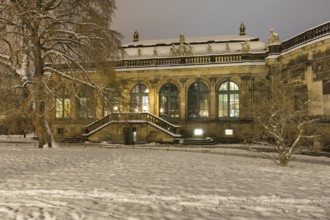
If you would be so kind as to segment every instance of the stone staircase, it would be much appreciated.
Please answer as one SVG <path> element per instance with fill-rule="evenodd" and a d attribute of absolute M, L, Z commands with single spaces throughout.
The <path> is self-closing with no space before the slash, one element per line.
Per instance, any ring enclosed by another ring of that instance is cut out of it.
<path fill-rule="evenodd" d="M 181 127 L 173 124 L 157 116 L 150 113 L 145 112 L 141 113 L 137 113 L 111 113 L 87 126 L 83 128 L 82 139 L 83 141 L 88 139 L 88 137 L 95 133 L 112 124 L 116 124 L 121 123 L 125 124 L 130 123 L 132 124 L 137 123 L 145 123 L 157 129 L 158 131 L 163 132 L 169 135 L 175 139 L 181 139 L 180 129 Z"/>

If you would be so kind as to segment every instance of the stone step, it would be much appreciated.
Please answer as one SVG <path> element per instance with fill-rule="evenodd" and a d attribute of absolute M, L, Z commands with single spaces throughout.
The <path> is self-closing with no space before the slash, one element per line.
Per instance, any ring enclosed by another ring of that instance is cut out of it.
<path fill-rule="evenodd" d="M 184 145 L 212 145 L 217 143 L 211 138 L 207 137 L 208 138 L 186 138 L 182 139 L 181 143 Z"/>

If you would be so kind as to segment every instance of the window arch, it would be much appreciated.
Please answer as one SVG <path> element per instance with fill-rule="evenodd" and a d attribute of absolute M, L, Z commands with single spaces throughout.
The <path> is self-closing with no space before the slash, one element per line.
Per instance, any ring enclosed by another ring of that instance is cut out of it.
<path fill-rule="evenodd" d="M 131 91 L 131 111 L 140 112 L 148 112 L 149 110 L 149 91 L 147 87 L 143 84 L 137 84 Z"/>
<path fill-rule="evenodd" d="M 192 118 L 203 117 L 208 117 L 209 115 L 209 90 L 207 86 L 202 82 L 195 82 L 189 87 L 188 92 L 188 117 Z"/>
<path fill-rule="evenodd" d="M 172 84 L 173 83 L 169 83 L 164 85 L 163 85 L 160 90 L 159 97 L 159 116 L 162 117 L 172 117 L 174 118 L 179 117 L 180 110 L 180 106 L 179 91 L 176 85 Z"/>
<path fill-rule="evenodd" d="M 218 93 L 218 115 L 221 119 L 226 117 L 231 118 L 235 118 L 239 117 L 240 93 L 238 85 L 232 81 L 226 81 L 220 85 Z"/>

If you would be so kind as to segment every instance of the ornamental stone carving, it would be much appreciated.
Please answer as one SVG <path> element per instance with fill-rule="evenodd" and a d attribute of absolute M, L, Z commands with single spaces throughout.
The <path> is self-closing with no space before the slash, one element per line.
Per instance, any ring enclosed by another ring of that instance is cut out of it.
<path fill-rule="evenodd" d="M 275 32 L 274 29 L 270 29 L 270 35 L 267 42 L 267 46 L 274 44 L 280 44 L 280 39 L 278 33 Z"/>
<path fill-rule="evenodd" d="M 138 42 L 139 40 L 139 32 L 136 30 L 133 35 L 133 42 Z"/>
<path fill-rule="evenodd" d="M 156 46 L 153 51 L 154 56 L 158 56 L 158 51 Z"/>
<path fill-rule="evenodd" d="M 185 38 L 183 34 L 181 34 L 180 37 L 180 44 L 177 49 L 173 43 L 170 49 L 170 56 L 189 56 L 193 55 L 193 49 L 191 45 L 190 44 L 186 45 L 185 40 Z"/>
<path fill-rule="evenodd" d="M 208 43 L 207 50 L 208 54 L 211 54 L 212 52 L 212 46 L 209 44 Z"/>
<path fill-rule="evenodd" d="M 245 31 L 246 29 L 244 23 L 242 22 L 240 26 L 240 35 L 246 35 Z"/>
<path fill-rule="evenodd" d="M 241 42 L 242 48 L 242 52 L 246 52 L 244 53 L 250 52 L 250 41 L 248 40 L 244 41 L 246 42 Z"/>

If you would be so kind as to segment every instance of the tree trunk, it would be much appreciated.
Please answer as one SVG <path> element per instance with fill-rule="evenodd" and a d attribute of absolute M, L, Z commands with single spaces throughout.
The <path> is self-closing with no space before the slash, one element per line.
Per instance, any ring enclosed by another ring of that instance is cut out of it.
<path fill-rule="evenodd" d="M 36 116 L 33 118 L 33 122 L 35 129 L 35 133 L 36 131 L 39 141 L 39 143 L 38 147 L 41 148 L 47 147 L 51 148 L 56 146 L 53 136 L 47 121 L 46 121 L 44 116 Z"/>
<path fill-rule="evenodd" d="M 48 148 L 54 147 L 56 146 L 51 130 L 45 116 L 46 112 L 46 100 L 48 99 L 47 94 L 47 92 L 45 88 L 45 84 L 43 82 L 42 77 L 37 75 L 35 78 L 36 83 L 35 84 L 30 86 L 29 101 L 29 105 L 31 106 L 30 110 L 32 114 L 33 126 L 34 124 L 36 134 L 37 134 L 39 141 L 39 148 L 50 147 Z"/>

